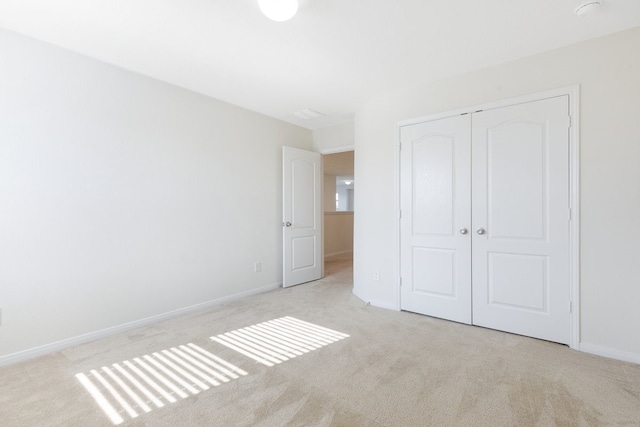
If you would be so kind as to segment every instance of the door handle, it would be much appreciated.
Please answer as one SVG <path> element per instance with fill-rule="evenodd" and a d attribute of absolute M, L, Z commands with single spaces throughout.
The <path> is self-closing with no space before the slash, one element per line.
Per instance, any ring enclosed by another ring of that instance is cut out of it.
<path fill-rule="evenodd" d="M 283 226 L 290 227 L 292 226 L 292 223 L 287 221 L 285 224 L 283 221 Z"/>
<path fill-rule="evenodd" d="M 459 230 L 460 234 L 463 234 L 464 235 L 468 233 L 468 230 L 466 228 L 462 228 Z"/>
<path fill-rule="evenodd" d="M 481 235 L 485 234 L 486 230 L 483 228 L 478 228 L 477 230 L 477 234 Z"/>

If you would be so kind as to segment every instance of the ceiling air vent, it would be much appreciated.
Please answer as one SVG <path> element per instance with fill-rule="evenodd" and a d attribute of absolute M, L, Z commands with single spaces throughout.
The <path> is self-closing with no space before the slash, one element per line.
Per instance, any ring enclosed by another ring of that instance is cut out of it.
<path fill-rule="evenodd" d="M 306 108 L 308 109 L 304 109 L 294 112 L 293 115 L 298 118 L 304 120 L 316 119 L 317 118 L 325 117 L 326 115 L 311 109 Z"/>

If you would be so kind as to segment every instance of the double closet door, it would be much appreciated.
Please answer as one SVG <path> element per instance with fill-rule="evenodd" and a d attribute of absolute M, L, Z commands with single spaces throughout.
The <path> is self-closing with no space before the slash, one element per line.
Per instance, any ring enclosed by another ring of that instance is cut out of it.
<path fill-rule="evenodd" d="M 567 95 L 401 127 L 401 198 L 400 238 L 401 242 L 401 309 L 409 311 L 567 344 L 570 336 L 569 227 L 569 100 Z"/>

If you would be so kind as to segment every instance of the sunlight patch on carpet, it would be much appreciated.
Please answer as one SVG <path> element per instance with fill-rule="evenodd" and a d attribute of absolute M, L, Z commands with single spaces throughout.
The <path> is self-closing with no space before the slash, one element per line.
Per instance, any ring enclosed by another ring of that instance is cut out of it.
<path fill-rule="evenodd" d="M 79 373 L 75 376 L 104 412 L 115 425 L 121 424 L 125 421 L 125 417 L 136 418 L 140 415 L 201 392 L 246 375 L 245 371 L 194 344 L 190 343 L 133 359 L 92 370 L 88 373 Z"/>
<path fill-rule="evenodd" d="M 272 366 L 349 337 L 349 335 L 326 328 L 291 317 L 287 316 L 211 337 L 212 340 L 238 352 L 266 366 Z"/>

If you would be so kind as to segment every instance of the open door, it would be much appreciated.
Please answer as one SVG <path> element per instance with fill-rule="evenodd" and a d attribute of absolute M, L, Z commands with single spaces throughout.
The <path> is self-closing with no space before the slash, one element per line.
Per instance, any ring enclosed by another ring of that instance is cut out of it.
<path fill-rule="evenodd" d="M 322 184 L 322 156 L 318 153 L 284 146 L 283 151 L 283 288 L 319 279 L 322 275 Z"/>

